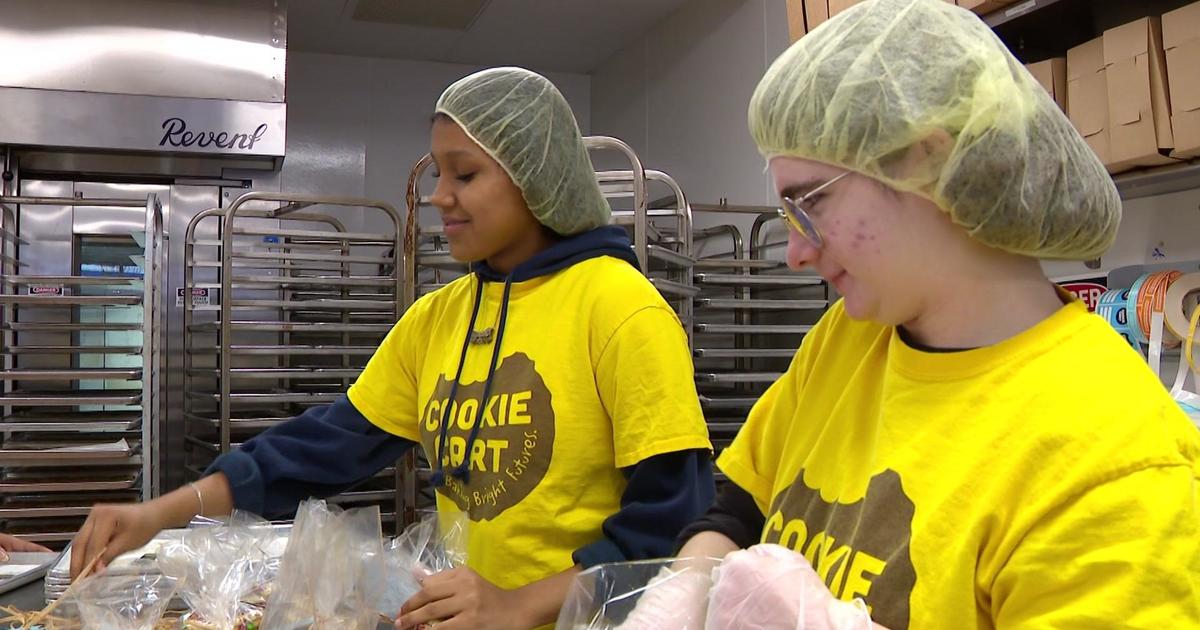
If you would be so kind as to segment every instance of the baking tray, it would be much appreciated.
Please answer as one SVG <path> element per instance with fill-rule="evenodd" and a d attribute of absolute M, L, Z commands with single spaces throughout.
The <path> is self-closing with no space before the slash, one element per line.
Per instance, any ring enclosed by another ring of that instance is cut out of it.
<path fill-rule="evenodd" d="M 0 562 L 0 594 L 7 593 L 43 578 L 51 567 L 57 563 L 61 555 L 57 553 L 29 553 L 24 552 L 20 553 L 10 553 L 8 562 Z"/>
<path fill-rule="evenodd" d="M 65 471 L 46 471 L 42 475 L 30 474 L 10 474 L 0 479 L 0 493 L 7 494 L 54 493 L 132 490 L 137 484 L 140 476 L 136 473 L 121 473 L 105 475 L 79 475 L 77 471 L 68 471 L 72 476 L 60 474 Z"/>
<path fill-rule="evenodd" d="M 691 258 L 685 255 L 666 248 L 659 245 L 648 245 L 648 253 L 651 258 L 657 260 L 679 267 L 688 268 L 692 267 L 695 261 Z"/>
<path fill-rule="evenodd" d="M 112 286 L 116 285 L 133 286 L 138 286 L 143 283 L 143 279 L 139 277 L 107 276 L 56 276 L 14 275 L 1 279 L 5 283 L 11 285 L 57 285 L 80 286 Z"/>
<path fill-rule="evenodd" d="M 758 396 L 750 397 L 716 397 L 701 394 L 699 397 L 700 402 L 703 407 L 711 409 L 748 409 L 754 405 L 758 400 Z"/>
<path fill-rule="evenodd" d="M 295 344 L 289 345 L 254 345 L 234 344 L 230 346 L 233 356 L 244 355 L 265 355 L 270 356 L 293 355 L 320 356 L 372 356 L 377 350 L 377 346 L 302 345 Z M 189 353 L 200 355 L 211 355 L 216 354 L 212 348 L 206 349 L 189 349 Z"/>
<path fill-rule="evenodd" d="M 774 269 L 784 266 L 780 261 L 757 259 L 711 258 L 713 259 L 700 259 L 695 261 L 693 265 L 693 269 L 714 269 L 718 270 L 725 269 Z"/>
<path fill-rule="evenodd" d="M 260 275 L 233 276 L 232 282 L 234 288 L 261 287 L 371 287 L 394 288 L 396 284 L 395 280 L 388 277 L 374 276 L 282 276 Z"/>
<path fill-rule="evenodd" d="M 230 323 L 233 331 L 280 332 L 336 333 L 347 332 L 380 333 L 388 333 L 394 324 L 372 323 L 310 322 L 249 321 L 235 321 Z M 215 332 L 220 330 L 220 322 L 207 322 L 209 323 L 194 324 L 189 327 L 193 332 Z"/>
<path fill-rule="evenodd" d="M 137 443 L 122 439 L 110 442 L 28 442 L 6 443 L 0 447 L 0 457 L 6 464 L 35 460 L 49 460 L 61 462 L 70 462 L 76 460 L 117 460 L 128 459 L 135 451 Z"/>
<path fill-rule="evenodd" d="M 696 372 L 695 376 L 696 382 L 707 383 L 758 383 L 769 384 L 775 382 L 783 374 L 780 372 L 735 372 L 729 373 L 715 372 Z"/>
<path fill-rule="evenodd" d="M 774 348 L 770 349 L 758 348 L 695 348 L 694 353 L 697 358 L 718 358 L 723 359 L 734 358 L 792 358 L 796 352 L 796 348 Z"/>
<path fill-rule="evenodd" d="M 763 335 L 786 334 L 806 334 L 812 331 L 812 325 L 782 325 L 760 324 L 728 324 L 696 323 L 694 328 L 696 333 L 723 334 L 754 334 Z"/>
<path fill-rule="evenodd" d="M 127 390 L 81 390 L 59 391 L 35 391 L 17 390 L 0 395 L 0 405 L 9 406 L 70 406 L 93 405 L 139 405 L 142 397 L 142 390 L 125 389 Z"/>
<path fill-rule="evenodd" d="M 703 308 L 733 310 L 813 310 L 827 308 L 828 300 L 792 300 L 758 299 L 714 298 L 701 298 L 696 300 L 695 304 L 697 308 Z"/>
<path fill-rule="evenodd" d="M 98 432 L 103 433 L 133 431 L 137 429 L 142 419 L 142 414 L 138 412 L 95 411 L 97 412 L 31 413 L 18 413 L 0 419 L 0 431 L 39 432 Z"/>
<path fill-rule="evenodd" d="M 261 236 L 302 239 L 302 241 L 328 241 L 330 245 L 344 241 L 365 244 L 376 243 L 382 245 L 393 245 L 391 241 L 381 239 L 380 234 L 368 233 L 344 232 L 313 230 L 241 228 L 234 228 L 233 234 L 240 236 Z M 288 242 L 273 244 L 277 248 L 287 248 L 295 244 Z"/>
<path fill-rule="evenodd" d="M 736 274 L 697 273 L 693 276 L 696 282 L 714 286 L 784 287 L 820 286 L 824 281 L 819 277 L 799 275 Z"/>
<path fill-rule="evenodd" d="M 661 294 L 678 297 L 692 297 L 700 293 L 700 289 L 696 287 L 690 286 L 680 283 L 659 278 L 649 278 L 650 282 Z"/>
<path fill-rule="evenodd" d="M 0 354 L 23 355 L 44 355 L 77 354 L 120 355 L 140 355 L 142 351 L 142 346 L 88 346 L 66 345 L 18 345 L 0 349 Z"/>
<path fill-rule="evenodd" d="M 8 322 L 0 325 L 0 328 L 20 332 L 64 332 L 87 331 L 143 331 L 143 323 L 110 323 L 106 322 L 88 323 L 64 322 Z"/>
<path fill-rule="evenodd" d="M 250 379 L 269 379 L 290 380 L 313 379 L 334 379 L 355 378 L 360 375 L 364 368 L 322 368 L 233 368 L 229 369 L 231 377 Z M 222 372 L 218 369 L 190 369 L 189 374 L 201 376 L 220 376 Z"/>
<path fill-rule="evenodd" d="M 0 381 L 66 381 L 89 380 L 136 380 L 142 377 L 142 368 L 86 368 L 64 369 L 19 369 L 0 370 Z"/>
<path fill-rule="evenodd" d="M 110 296 L 92 296 L 22 295 L 0 294 L 0 304 L 10 304 L 18 306 L 47 307 L 70 306 L 127 306 L 140 304 L 143 298 L 141 295 L 131 296 L 114 295 Z"/>

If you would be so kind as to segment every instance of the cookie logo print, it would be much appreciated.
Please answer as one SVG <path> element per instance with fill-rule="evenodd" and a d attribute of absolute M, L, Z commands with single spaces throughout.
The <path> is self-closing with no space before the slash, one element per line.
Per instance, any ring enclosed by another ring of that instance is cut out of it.
<path fill-rule="evenodd" d="M 432 461 L 440 457 L 447 472 L 468 460 L 470 474 L 468 483 L 449 475 L 439 492 L 451 500 L 473 520 L 490 520 L 522 501 L 539 485 L 549 468 L 554 448 L 555 422 L 550 393 L 532 360 L 522 352 L 505 358 L 495 373 L 492 390 L 485 405 L 481 400 L 485 382 L 463 383 L 459 386 L 455 402 L 449 400 L 452 381 L 444 376 L 436 386 L 433 396 L 425 403 L 421 418 L 421 438 L 423 446 Z M 442 421 L 449 422 L 445 452 L 437 452 Z M 470 432 L 476 421 L 483 424 L 474 442 L 468 447 Z"/>
<path fill-rule="evenodd" d="M 818 491 L 808 486 L 801 471 L 791 486 L 779 493 L 771 504 L 761 542 L 779 544 L 805 556 L 836 597 L 847 601 L 861 597 L 872 610 L 872 619 L 892 630 L 903 630 L 909 627 L 910 598 L 916 579 L 909 548 L 914 504 L 904 492 L 899 475 L 895 471 L 886 470 L 871 479 L 863 499 L 849 504 L 824 501 Z M 871 528 L 860 528 L 859 523 L 872 523 Z"/>

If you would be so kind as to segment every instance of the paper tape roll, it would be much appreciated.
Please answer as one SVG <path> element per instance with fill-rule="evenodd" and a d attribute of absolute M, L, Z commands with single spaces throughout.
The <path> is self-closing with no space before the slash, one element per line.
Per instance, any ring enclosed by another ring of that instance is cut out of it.
<path fill-rule="evenodd" d="M 1128 342 L 1136 348 L 1138 343 L 1133 337 L 1131 332 L 1126 304 L 1128 299 L 1129 289 L 1107 290 L 1097 301 L 1096 314 L 1103 318 L 1106 322 Z"/>
<path fill-rule="evenodd" d="M 1200 300 L 1200 273 L 1189 273 L 1176 278 L 1166 292 L 1164 309 L 1168 329 L 1178 338 L 1184 339 L 1188 336 L 1190 312 L 1195 309 Z"/>
<path fill-rule="evenodd" d="M 1178 271 L 1171 270 L 1147 274 L 1138 279 L 1132 288 L 1128 303 L 1131 330 L 1140 343 L 1147 344 L 1150 340 L 1152 317 L 1154 312 L 1163 312 L 1165 308 L 1167 291 L 1173 282 L 1184 274 Z M 1162 341 L 1164 347 L 1175 347 L 1181 342 L 1182 336 L 1176 335 L 1167 330 Z"/>
<path fill-rule="evenodd" d="M 1126 307 L 1129 320 L 1129 329 L 1130 335 L 1137 343 L 1141 344 L 1148 343 L 1148 335 L 1142 335 L 1136 317 L 1136 312 L 1139 295 L 1149 275 L 1145 274 L 1136 279 L 1126 295 Z"/>

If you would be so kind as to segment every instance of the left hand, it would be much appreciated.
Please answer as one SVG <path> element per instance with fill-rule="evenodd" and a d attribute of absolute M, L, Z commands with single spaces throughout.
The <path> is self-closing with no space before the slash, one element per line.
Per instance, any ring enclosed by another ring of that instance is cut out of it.
<path fill-rule="evenodd" d="M 0 562 L 5 562 L 9 560 L 9 553 L 44 552 L 50 552 L 51 550 L 45 547 L 35 543 L 26 541 L 7 534 L 0 533 Z"/>
<path fill-rule="evenodd" d="M 713 629 L 779 628 L 811 630 L 870 630 L 875 627 L 862 603 L 843 602 L 834 597 L 811 565 L 803 556 L 778 545 L 759 545 L 728 555 L 717 571 L 715 584 L 710 595 L 706 628 Z"/>
<path fill-rule="evenodd" d="M 509 591 L 493 585 L 469 568 L 457 568 L 426 577 L 422 583 L 422 590 L 405 603 L 395 624 L 398 630 L 406 630 L 437 621 L 437 630 L 527 630 L 533 624 L 527 624 L 522 617 L 519 597 L 516 591 Z"/>

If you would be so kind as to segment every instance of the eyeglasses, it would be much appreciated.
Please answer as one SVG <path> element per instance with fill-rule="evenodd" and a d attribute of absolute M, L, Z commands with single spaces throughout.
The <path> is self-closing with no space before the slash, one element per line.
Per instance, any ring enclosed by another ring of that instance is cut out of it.
<path fill-rule="evenodd" d="M 810 215 L 804 208 L 811 201 L 814 196 L 833 184 L 850 175 L 852 171 L 848 171 L 824 183 L 797 199 L 793 199 L 785 196 L 781 198 L 783 207 L 777 210 L 778 214 L 787 221 L 789 225 L 814 246 L 819 249 L 823 247 L 823 239 L 816 228 Z"/>

